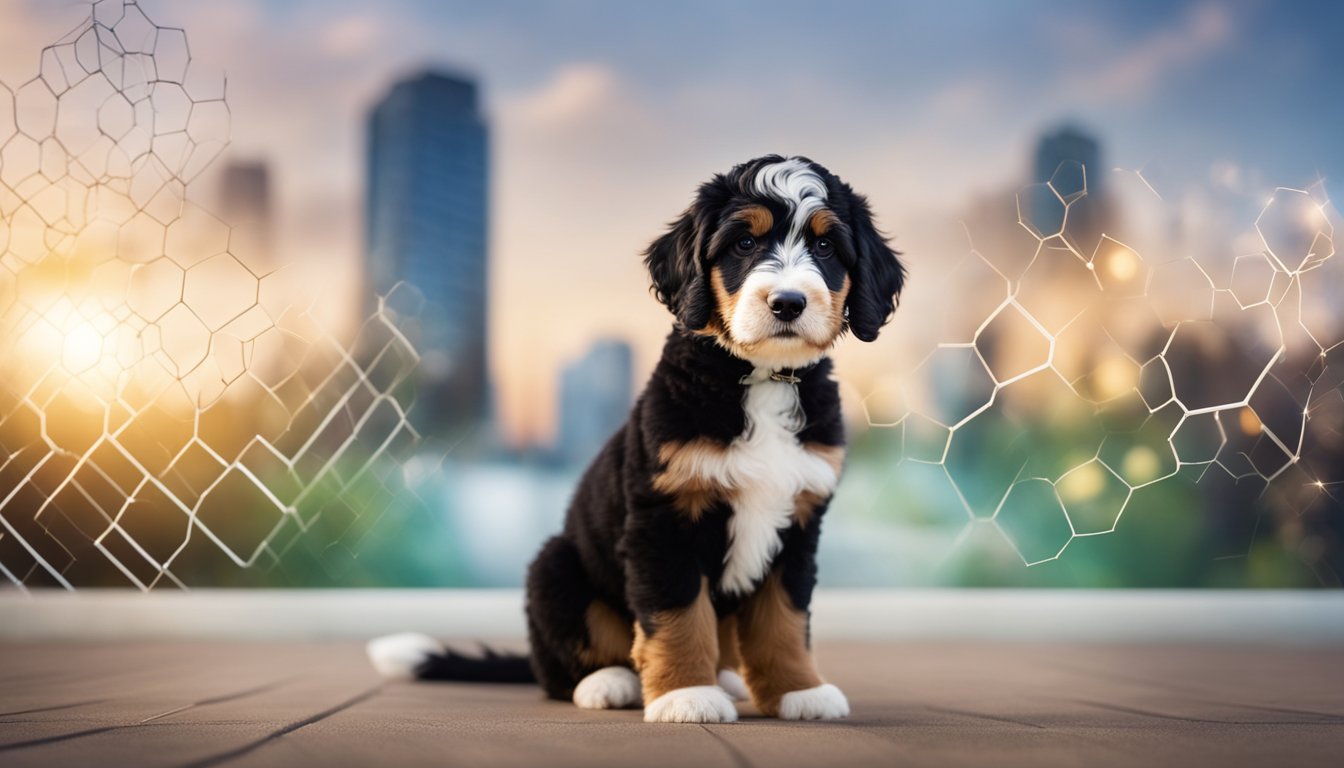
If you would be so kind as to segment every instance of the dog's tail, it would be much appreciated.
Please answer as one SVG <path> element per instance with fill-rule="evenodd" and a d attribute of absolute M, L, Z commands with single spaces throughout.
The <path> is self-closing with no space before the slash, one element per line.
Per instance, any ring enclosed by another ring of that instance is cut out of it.
<path fill-rule="evenodd" d="M 376 638 L 368 643 L 366 649 L 373 666 L 384 676 L 397 679 L 444 680 L 471 682 L 512 683 L 536 683 L 527 655 L 500 653 L 483 646 L 481 656 L 470 656 L 455 652 L 427 635 L 416 633 L 402 633 Z"/>

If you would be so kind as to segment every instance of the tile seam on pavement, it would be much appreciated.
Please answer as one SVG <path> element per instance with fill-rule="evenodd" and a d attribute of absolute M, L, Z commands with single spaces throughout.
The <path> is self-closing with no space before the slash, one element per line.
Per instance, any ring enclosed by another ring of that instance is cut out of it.
<path fill-rule="evenodd" d="M 1045 730 L 1049 730 L 1046 726 L 1002 716 L 994 715 L 955 708 L 925 705 L 925 709 L 936 712 L 978 719 L 982 719 Z"/>
<path fill-rule="evenodd" d="M 284 736 L 321 721 L 373 698 L 386 687 L 386 683 L 379 683 L 374 686 L 334 706 L 303 719 L 282 727 L 248 743 L 186 764 L 183 768 L 208 768 L 223 764 L 248 754 Z"/>
<path fill-rule="evenodd" d="M 1212 719 L 1169 714 L 1145 709 L 1084 699 L 1065 699 L 1071 702 L 1088 706 L 1158 719 L 1195 723 L 1222 725 L 1266 725 L 1270 726 L 1285 725 L 1304 725 L 1317 726 L 1344 725 L 1344 720 L 1337 719 L 1329 720 L 1303 721 L 1251 721 Z"/>
<path fill-rule="evenodd" d="M 48 736 L 0 745 L 0 752 L 21 749 L 80 738 L 123 729 L 139 727 L 165 717 L 195 708 L 235 700 L 280 687 L 295 679 L 291 677 L 240 691 L 204 699 L 171 709 L 136 722 L 121 723 Z M 28 712 L 37 712 L 63 709 L 112 700 L 112 698 L 37 709 Z"/>
<path fill-rule="evenodd" d="M 726 749 L 735 764 L 740 768 L 752 768 L 752 763 L 745 753 L 739 748 L 725 737 L 704 724 L 700 724 L 700 728 Z"/>
<path fill-rule="evenodd" d="M 4 712 L 0 712 L 0 717 L 11 717 L 15 716 L 68 709 L 97 704 L 106 702 L 108 699 L 94 699 L 64 704 L 39 707 L 22 710 Z"/>

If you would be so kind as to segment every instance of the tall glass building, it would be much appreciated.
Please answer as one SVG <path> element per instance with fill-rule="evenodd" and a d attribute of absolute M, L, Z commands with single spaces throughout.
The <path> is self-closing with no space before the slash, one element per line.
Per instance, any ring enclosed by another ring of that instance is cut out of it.
<path fill-rule="evenodd" d="M 627 419 L 633 398 L 633 350 L 624 340 L 606 338 L 595 341 L 582 357 L 567 364 L 561 371 L 557 452 L 563 462 L 576 466 L 587 465 L 610 437 Z"/>
<path fill-rule="evenodd" d="M 1098 238 L 1113 222 L 1115 212 L 1108 186 L 1109 169 L 1103 166 L 1101 145 L 1097 139 L 1077 126 L 1063 125 L 1053 132 L 1042 135 L 1037 144 L 1032 165 L 1032 182 L 1045 183 L 1053 180 L 1059 194 L 1070 201 L 1067 233 L 1074 244 L 1090 256 Z M 1047 233 L 1057 230 L 1060 224 L 1058 211 L 1062 210 L 1055 201 L 1050 201 L 1041 209 L 1031 211 L 1033 222 L 1039 232 Z M 1085 177 L 1087 195 L 1074 200 L 1072 193 L 1083 189 Z"/>
<path fill-rule="evenodd" d="M 385 295 L 399 281 L 414 285 L 426 298 L 415 343 L 422 356 L 416 426 L 437 434 L 479 424 L 488 418 L 487 341 L 487 251 L 488 131 L 479 107 L 477 83 L 460 77 L 427 71 L 396 83 L 372 109 L 368 121 L 366 208 L 366 259 L 369 296 Z"/>

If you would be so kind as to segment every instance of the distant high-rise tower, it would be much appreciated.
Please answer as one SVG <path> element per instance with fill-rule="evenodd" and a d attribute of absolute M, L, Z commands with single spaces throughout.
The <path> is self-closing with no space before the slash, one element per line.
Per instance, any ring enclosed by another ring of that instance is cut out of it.
<path fill-rule="evenodd" d="M 232 228 L 231 247 L 236 255 L 251 263 L 270 263 L 272 259 L 273 218 L 270 173 L 265 161 L 231 159 L 223 166 L 220 180 L 218 209 L 220 217 Z"/>
<path fill-rule="evenodd" d="M 426 71 L 399 82 L 371 109 L 368 125 L 366 211 L 367 294 L 372 299 L 385 294 L 400 281 L 416 286 L 428 302 L 420 317 L 416 346 L 422 355 L 417 426 L 436 432 L 479 424 L 488 418 L 487 339 L 487 249 L 488 131 L 479 108 L 477 86 L 472 80 Z"/>
<path fill-rule="evenodd" d="M 1075 126 L 1065 125 L 1039 139 L 1034 157 L 1031 182 L 1045 183 L 1055 179 L 1056 190 L 1070 202 L 1066 232 L 1087 257 L 1100 236 L 1110 224 L 1113 211 L 1107 183 L 1107 170 L 1102 165 L 1101 147 L 1097 139 Z M 1054 202 L 1031 212 L 1041 232 L 1048 233 L 1059 227 Z M 1072 200 L 1073 193 L 1082 189 L 1085 174 L 1087 196 Z"/>
<path fill-rule="evenodd" d="M 627 417 L 633 395 L 632 372 L 632 350 L 628 343 L 615 339 L 601 339 L 593 343 L 584 356 L 566 365 L 562 371 L 559 408 L 558 453 L 566 462 L 578 465 L 588 463 Z"/>

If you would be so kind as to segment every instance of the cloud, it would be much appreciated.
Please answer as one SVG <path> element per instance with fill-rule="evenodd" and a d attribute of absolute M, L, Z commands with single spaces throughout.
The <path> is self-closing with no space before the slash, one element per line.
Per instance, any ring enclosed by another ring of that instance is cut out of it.
<path fill-rule="evenodd" d="M 327 23 L 320 33 L 320 41 L 321 49 L 330 56 L 344 58 L 363 56 L 373 52 L 384 35 L 384 26 L 379 17 L 369 12 L 362 11 L 339 16 Z"/>
<path fill-rule="evenodd" d="M 614 107 L 621 97 L 621 84 L 616 75 L 610 68 L 594 63 L 581 63 L 567 66 L 559 70 L 539 89 L 524 93 L 504 105 L 513 118 L 532 122 L 543 128 L 566 127 L 591 118 Z"/>
<path fill-rule="evenodd" d="M 1220 5 L 1206 3 L 1195 7 L 1175 26 L 1161 27 L 1095 69 L 1067 77 L 1064 82 L 1070 93 L 1090 103 L 1113 104 L 1118 101 L 1130 101 L 1148 95 L 1174 72 L 1192 67 L 1227 48 L 1236 38 L 1236 23 L 1228 10 Z"/>
<path fill-rule="evenodd" d="M 961 119 L 986 116 L 1001 103 L 998 86 L 988 76 L 978 75 L 953 81 L 936 93 L 929 101 L 928 110 L 940 119 Z"/>
<path fill-rule="evenodd" d="M 41 6 L 22 0 L 0 0 L 0 41 L 0 81 L 12 87 L 38 73 L 41 46 L 56 40 L 87 18 L 87 9 L 53 3 L 49 6 Z"/>
<path fill-rule="evenodd" d="M 1244 179 L 1245 175 L 1241 166 L 1235 162 L 1227 160 L 1214 163 L 1209 170 L 1210 181 L 1215 187 L 1234 192 L 1241 192 L 1244 188 Z"/>

